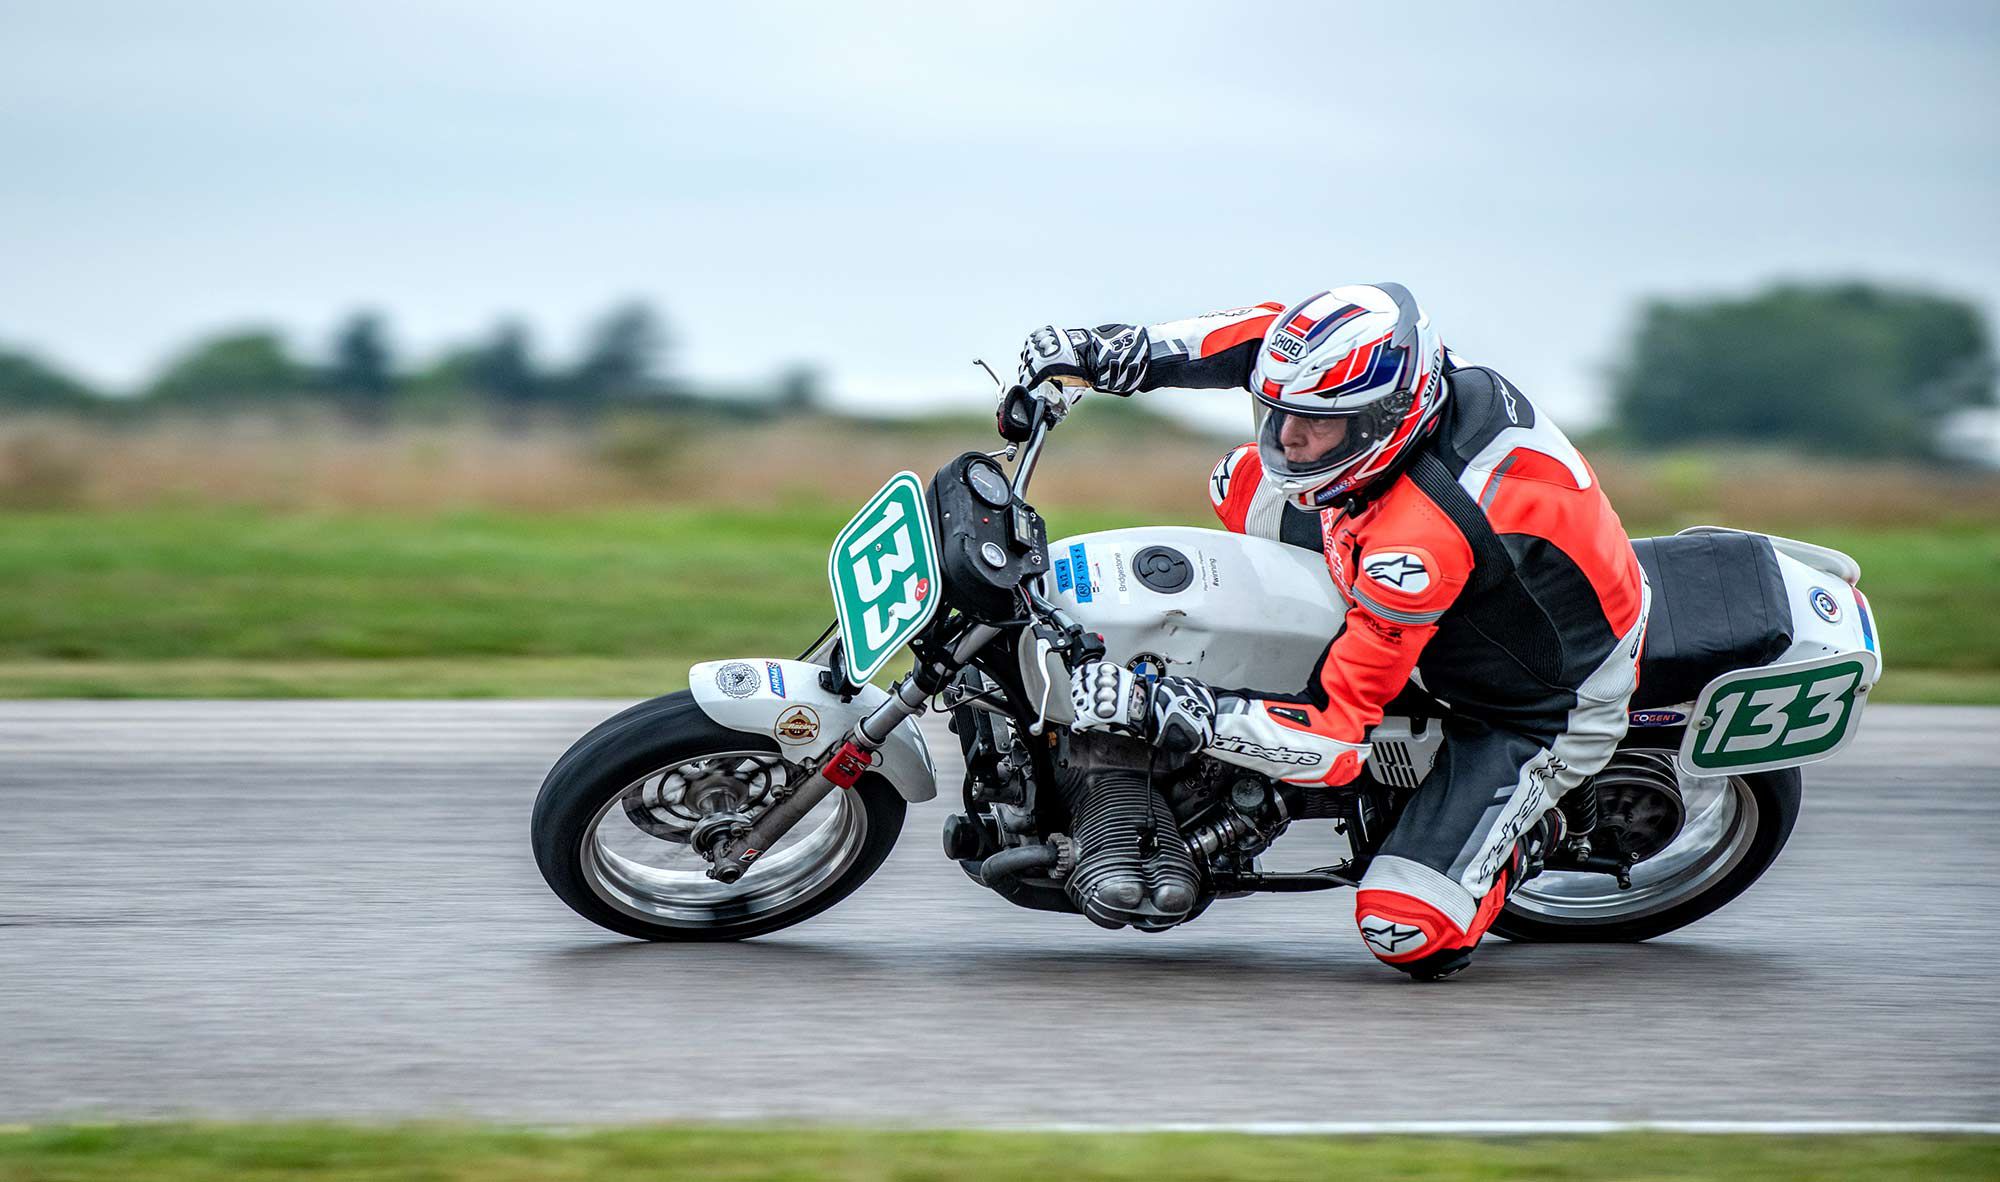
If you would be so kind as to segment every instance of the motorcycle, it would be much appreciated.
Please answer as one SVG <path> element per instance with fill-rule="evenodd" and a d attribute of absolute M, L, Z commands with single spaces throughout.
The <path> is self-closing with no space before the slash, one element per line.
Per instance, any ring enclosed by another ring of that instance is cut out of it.
<path fill-rule="evenodd" d="M 1412 684 L 1373 731 L 1364 774 L 1343 788 L 1304 787 L 1260 776 L 1203 754 L 1169 755 L 1130 737 L 1070 730 L 1069 671 L 1087 660 L 1114 659 L 1144 676 L 1188 675 L 1216 685 L 1301 685 L 1347 610 L 1317 549 L 1208 529 L 1144 526 L 1049 540 L 1026 494 L 1063 401 L 1017 386 L 1006 391 L 998 418 L 1004 449 L 960 454 L 925 481 L 907 470 L 892 477 L 835 537 L 828 559 L 836 621 L 797 658 L 743 657 L 694 664 L 687 689 L 632 706 L 583 735 L 552 768 L 533 807 L 532 847 L 548 886 L 579 915 L 621 934 L 658 941 L 732 940 L 778 931 L 829 909 L 876 873 L 901 833 L 908 805 L 936 797 L 936 771 L 916 718 L 933 707 L 948 711 L 965 761 L 961 808 L 944 825 L 943 850 L 971 879 L 1021 907 L 1082 915 L 1103 927 L 1161 931 L 1193 920 L 1219 899 L 1353 887 L 1437 757 L 1445 708 Z M 1882 665 L 1879 637 L 1853 558 L 1806 542 L 1712 526 L 1634 542 L 1654 603 L 1627 733 L 1609 764 L 1536 825 L 1530 869 L 1492 929 L 1515 941 L 1634 941 L 1676 930 L 1722 907 L 1759 879 L 1784 847 L 1800 812 L 1803 766 L 1833 756 L 1851 740 Z M 1263 855 L 1292 824 L 1326 820 L 1345 840 L 1347 857 L 1332 865 L 1268 868 Z M 871 682 L 906 645 L 914 662 L 887 690 Z"/>

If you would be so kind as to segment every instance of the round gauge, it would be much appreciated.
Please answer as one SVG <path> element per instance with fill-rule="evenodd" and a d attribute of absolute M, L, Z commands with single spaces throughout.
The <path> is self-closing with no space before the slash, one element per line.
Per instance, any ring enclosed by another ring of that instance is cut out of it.
<path fill-rule="evenodd" d="M 966 468 L 966 478 L 970 487 L 979 500 L 994 508 L 1003 508 L 1011 502 L 1011 491 L 1002 473 L 998 468 L 986 463 L 975 463 Z"/>

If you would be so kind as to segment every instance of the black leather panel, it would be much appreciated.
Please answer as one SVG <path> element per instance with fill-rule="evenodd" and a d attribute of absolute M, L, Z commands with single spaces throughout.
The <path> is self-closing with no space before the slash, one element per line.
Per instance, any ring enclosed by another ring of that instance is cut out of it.
<path fill-rule="evenodd" d="M 1631 705 L 1638 710 L 1693 700 L 1708 681 L 1730 669 L 1767 664 L 1781 655 L 1792 643 L 1793 623 L 1784 585 L 1773 548 L 1764 536 L 1745 533 L 1702 533 L 1634 540 L 1633 547 L 1653 589 L 1651 611 L 1642 658 L 1640 682 Z"/>

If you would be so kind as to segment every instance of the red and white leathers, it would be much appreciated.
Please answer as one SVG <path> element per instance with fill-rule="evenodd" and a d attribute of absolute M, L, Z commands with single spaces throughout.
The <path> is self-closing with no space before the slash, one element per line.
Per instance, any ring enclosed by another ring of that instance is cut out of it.
<path fill-rule="evenodd" d="M 1255 444 L 1234 448 L 1210 475 L 1210 497 L 1226 528 L 1319 550 L 1348 606 L 1343 632 L 1329 644 L 1313 683 L 1296 692 L 1219 689 L 1214 756 L 1295 783 L 1339 785 L 1360 774 L 1368 735 L 1389 702 L 1413 684 L 1447 708 L 1441 754 L 1371 863 L 1357 895 L 1357 922 L 1371 950 L 1386 962 L 1420 973 L 1459 961 L 1492 924 L 1512 883 L 1516 843 L 1562 795 L 1603 768 L 1623 735 L 1651 595 L 1625 532 L 1589 466 L 1559 430 L 1500 374 L 1449 357 L 1444 373 L 1448 396 L 1431 434 L 1384 478 L 1324 510 L 1301 509 L 1266 481 Z M 1145 328 L 1147 356 L 1139 388 L 1244 386 L 1280 304 L 1270 303 Z"/>

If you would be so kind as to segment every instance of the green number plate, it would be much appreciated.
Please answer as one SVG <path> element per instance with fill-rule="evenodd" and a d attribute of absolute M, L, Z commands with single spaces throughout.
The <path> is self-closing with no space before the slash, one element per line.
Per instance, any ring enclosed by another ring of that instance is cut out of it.
<path fill-rule="evenodd" d="M 891 478 L 838 534 L 829 557 L 829 572 L 847 675 L 854 684 L 866 684 L 898 650 L 930 621 L 940 599 L 937 550 L 923 484 L 913 472 L 904 471 Z"/>
<path fill-rule="evenodd" d="M 1692 774 L 1750 773 L 1818 761 L 1835 753 L 1852 738 L 1866 694 L 1877 676 L 1877 658 L 1870 652 L 1853 652 L 1777 666 L 1743 670 L 1721 676 L 1703 689 L 1680 753 L 1680 764 Z"/>

